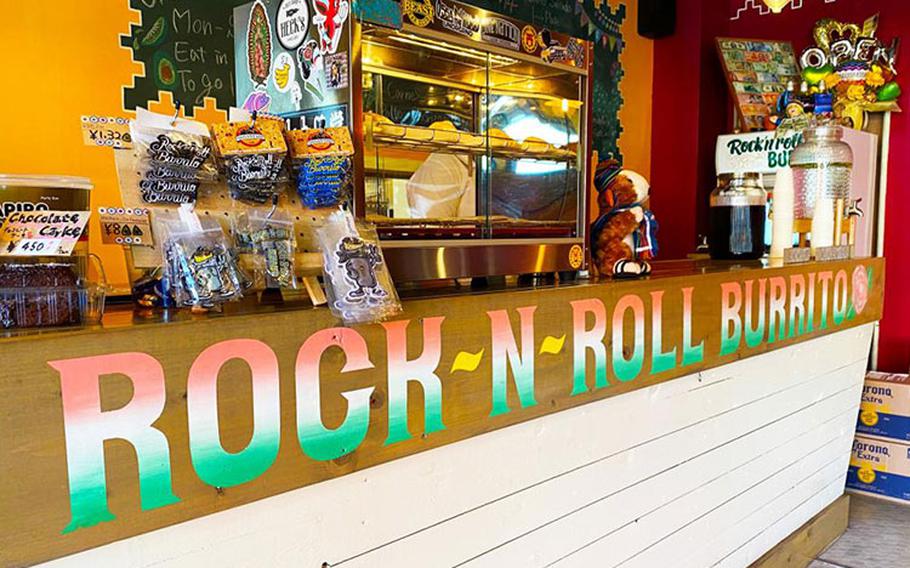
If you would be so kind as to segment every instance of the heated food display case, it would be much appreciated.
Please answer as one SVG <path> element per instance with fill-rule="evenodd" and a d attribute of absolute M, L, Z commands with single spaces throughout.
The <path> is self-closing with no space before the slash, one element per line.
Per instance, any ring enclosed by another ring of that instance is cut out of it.
<path fill-rule="evenodd" d="M 585 267 L 590 150 L 592 45 L 588 42 L 451 0 L 409 0 L 359 5 L 350 13 L 319 14 L 309 26 L 303 2 L 254 2 L 234 9 L 237 106 L 283 116 L 292 128 L 350 127 L 354 141 L 353 209 L 356 216 L 376 224 L 391 272 L 398 282 L 482 276 L 574 272 Z M 376 5 L 396 8 L 377 14 Z M 274 37 L 270 24 L 276 22 Z"/>
<path fill-rule="evenodd" d="M 588 43 L 463 4 L 440 0 L 433 3 L 403 3 L 401 28 L 381 26 L 352 17 L 351 81 L 363 89 L 351 88 L 351 114 L 356 150 L 354 212 L 377 226 L 388 262 L 397 281 L 534 273 L 573 272 L 584 267 L 589 160 L 591 47 Z"/>

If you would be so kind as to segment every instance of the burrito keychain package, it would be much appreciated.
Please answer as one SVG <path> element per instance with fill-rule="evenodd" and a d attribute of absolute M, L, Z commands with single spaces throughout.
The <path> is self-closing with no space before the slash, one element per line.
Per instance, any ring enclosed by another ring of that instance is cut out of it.
<path fill-rule="evenodd" d="M 256 208 L 245 212 L 247 234 L 254 258 L 254 285 L 258 288 L 277 289 L 275 288 L 295 289 L 297 285 L 295 271 L 296 240 L 293 222 L 287 214 L 274 208 L 272 210 Z"/>
<path fill-rule="evenodd" d="M 303 205 L 311 209 L 337 207 L 350 197 L 353 180 L 352 175 L 352 166 L 353 144 L 350 133 L 346 127 L 324 129 L 294 130 L 287 132 L 287 138 L 292 168 L 296 176 L 297 191 Z"/>
<path fill-rule="evenodd" d="M 239 266 L 237 259 L 224 232 L 218 222 L 212 219 L 200 219 L 186 206 L 181 206 L 177 218 L 161 216 L 157 230 L 163 237 L 163 258 L 164 270 L 173 298 L 179 307 L 213 308 L 229 301 L 239 300 L 242 296 L 242 291 L 249 283 Z"/>
<path fill-rule="evenodd" d="M 370 323 L 383 320 L 401 311 L 401 305 L 390 275 L 386 267 L 375 229 L 363 224 L 358 226 L 350 212 L 339 210 L 327 216 L 324 224 L 316 229 L 316 237 L 323 253 L 325 285 L 331 311 L 346 324 Z"/>
<path fill-rule="evenodd" d="M 207 126 L 195 121 L 154 113 L 138 108 L 136 118 L 130 121 L 130 131 L 136 156 L 136 172 L 139 177 L 138 185 L 142 202 L 149 204 L 174 205 L 195 203 L 201 183 L 215 181 L 217 174 L 212 156 L 212 145 Z"/>
<path fill-rule="evenodd" d="M 254 204 L 267 204 L 284 189 L 287 178 L 285 166 L 287 147 L 284 137 L 284 125 L 280 119 L 273 117 L 258 117 L 254 115 L 250 121 L 240 121 L 219 123 L 212 126 L 216 152 L 232 198 L 245 203 Z"/>

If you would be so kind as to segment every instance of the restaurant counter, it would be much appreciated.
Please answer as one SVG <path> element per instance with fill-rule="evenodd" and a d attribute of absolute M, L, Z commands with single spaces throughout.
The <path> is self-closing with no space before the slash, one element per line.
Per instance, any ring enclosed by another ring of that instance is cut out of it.
<path fill-rule="evenodd" d="M 669 566 L 748 565 L 841 495 L 874 323 L 881 318 L 884 263 L 880 258 L 774 267 L 688 261 L 657 263 L 650 279 L 543 286 L 460 287 L 402 290 L 404 312 L 384 323 L 343 328 L 326 309 L 288 305 L 230 307 L 225 315 L 140 316 L 115 307 L 96 328 L 24 334 L 1 340 L 5 372 L 0 384 L 0 515 L 0 565 L 28 565 L 58 558 L 52 565 L 193 566 L 547 566 Z"/>

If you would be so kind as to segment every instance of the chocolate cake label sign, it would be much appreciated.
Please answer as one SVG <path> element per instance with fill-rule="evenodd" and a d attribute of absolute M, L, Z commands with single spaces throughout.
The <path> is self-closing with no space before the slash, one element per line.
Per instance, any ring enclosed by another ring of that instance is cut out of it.
<path fill-rule="evenodd" d="M 0 256 L 70 256 L 76 243 L 81 237 L 90 215 L 90 211 L 34 211 L 32 212 L 14 212 L 7 217 L 0 229 Z"/>

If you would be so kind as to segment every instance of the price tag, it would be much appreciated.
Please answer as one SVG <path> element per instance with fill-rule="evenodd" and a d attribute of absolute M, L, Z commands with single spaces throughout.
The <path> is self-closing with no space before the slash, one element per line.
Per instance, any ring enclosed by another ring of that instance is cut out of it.
<path fill-rule="evenodd" d="M 90 211 L 31 211 L 29 212 L 13 212 L 6 219 L 0 229 L 0 256 L 70 256 L 75 245 L 81 236 L 90 216 Z"/>
<path fill-rule="evenodd" d="M 129 127 L 129 119 L 119 117 L 84 115 L 81 118 L 81 127 L 84 143 L 89 146 L 109 147 L 119 149 L 132 148 L 132 142 Z"/>
<path fill-rule="evenodd" d="M 148 209 L 138 208 L 119 208 L 99 207 L 102 242 L 106 244 L 112 244 L 126 246 L 139 246 L 150 247 L 154 246 Z"/>

